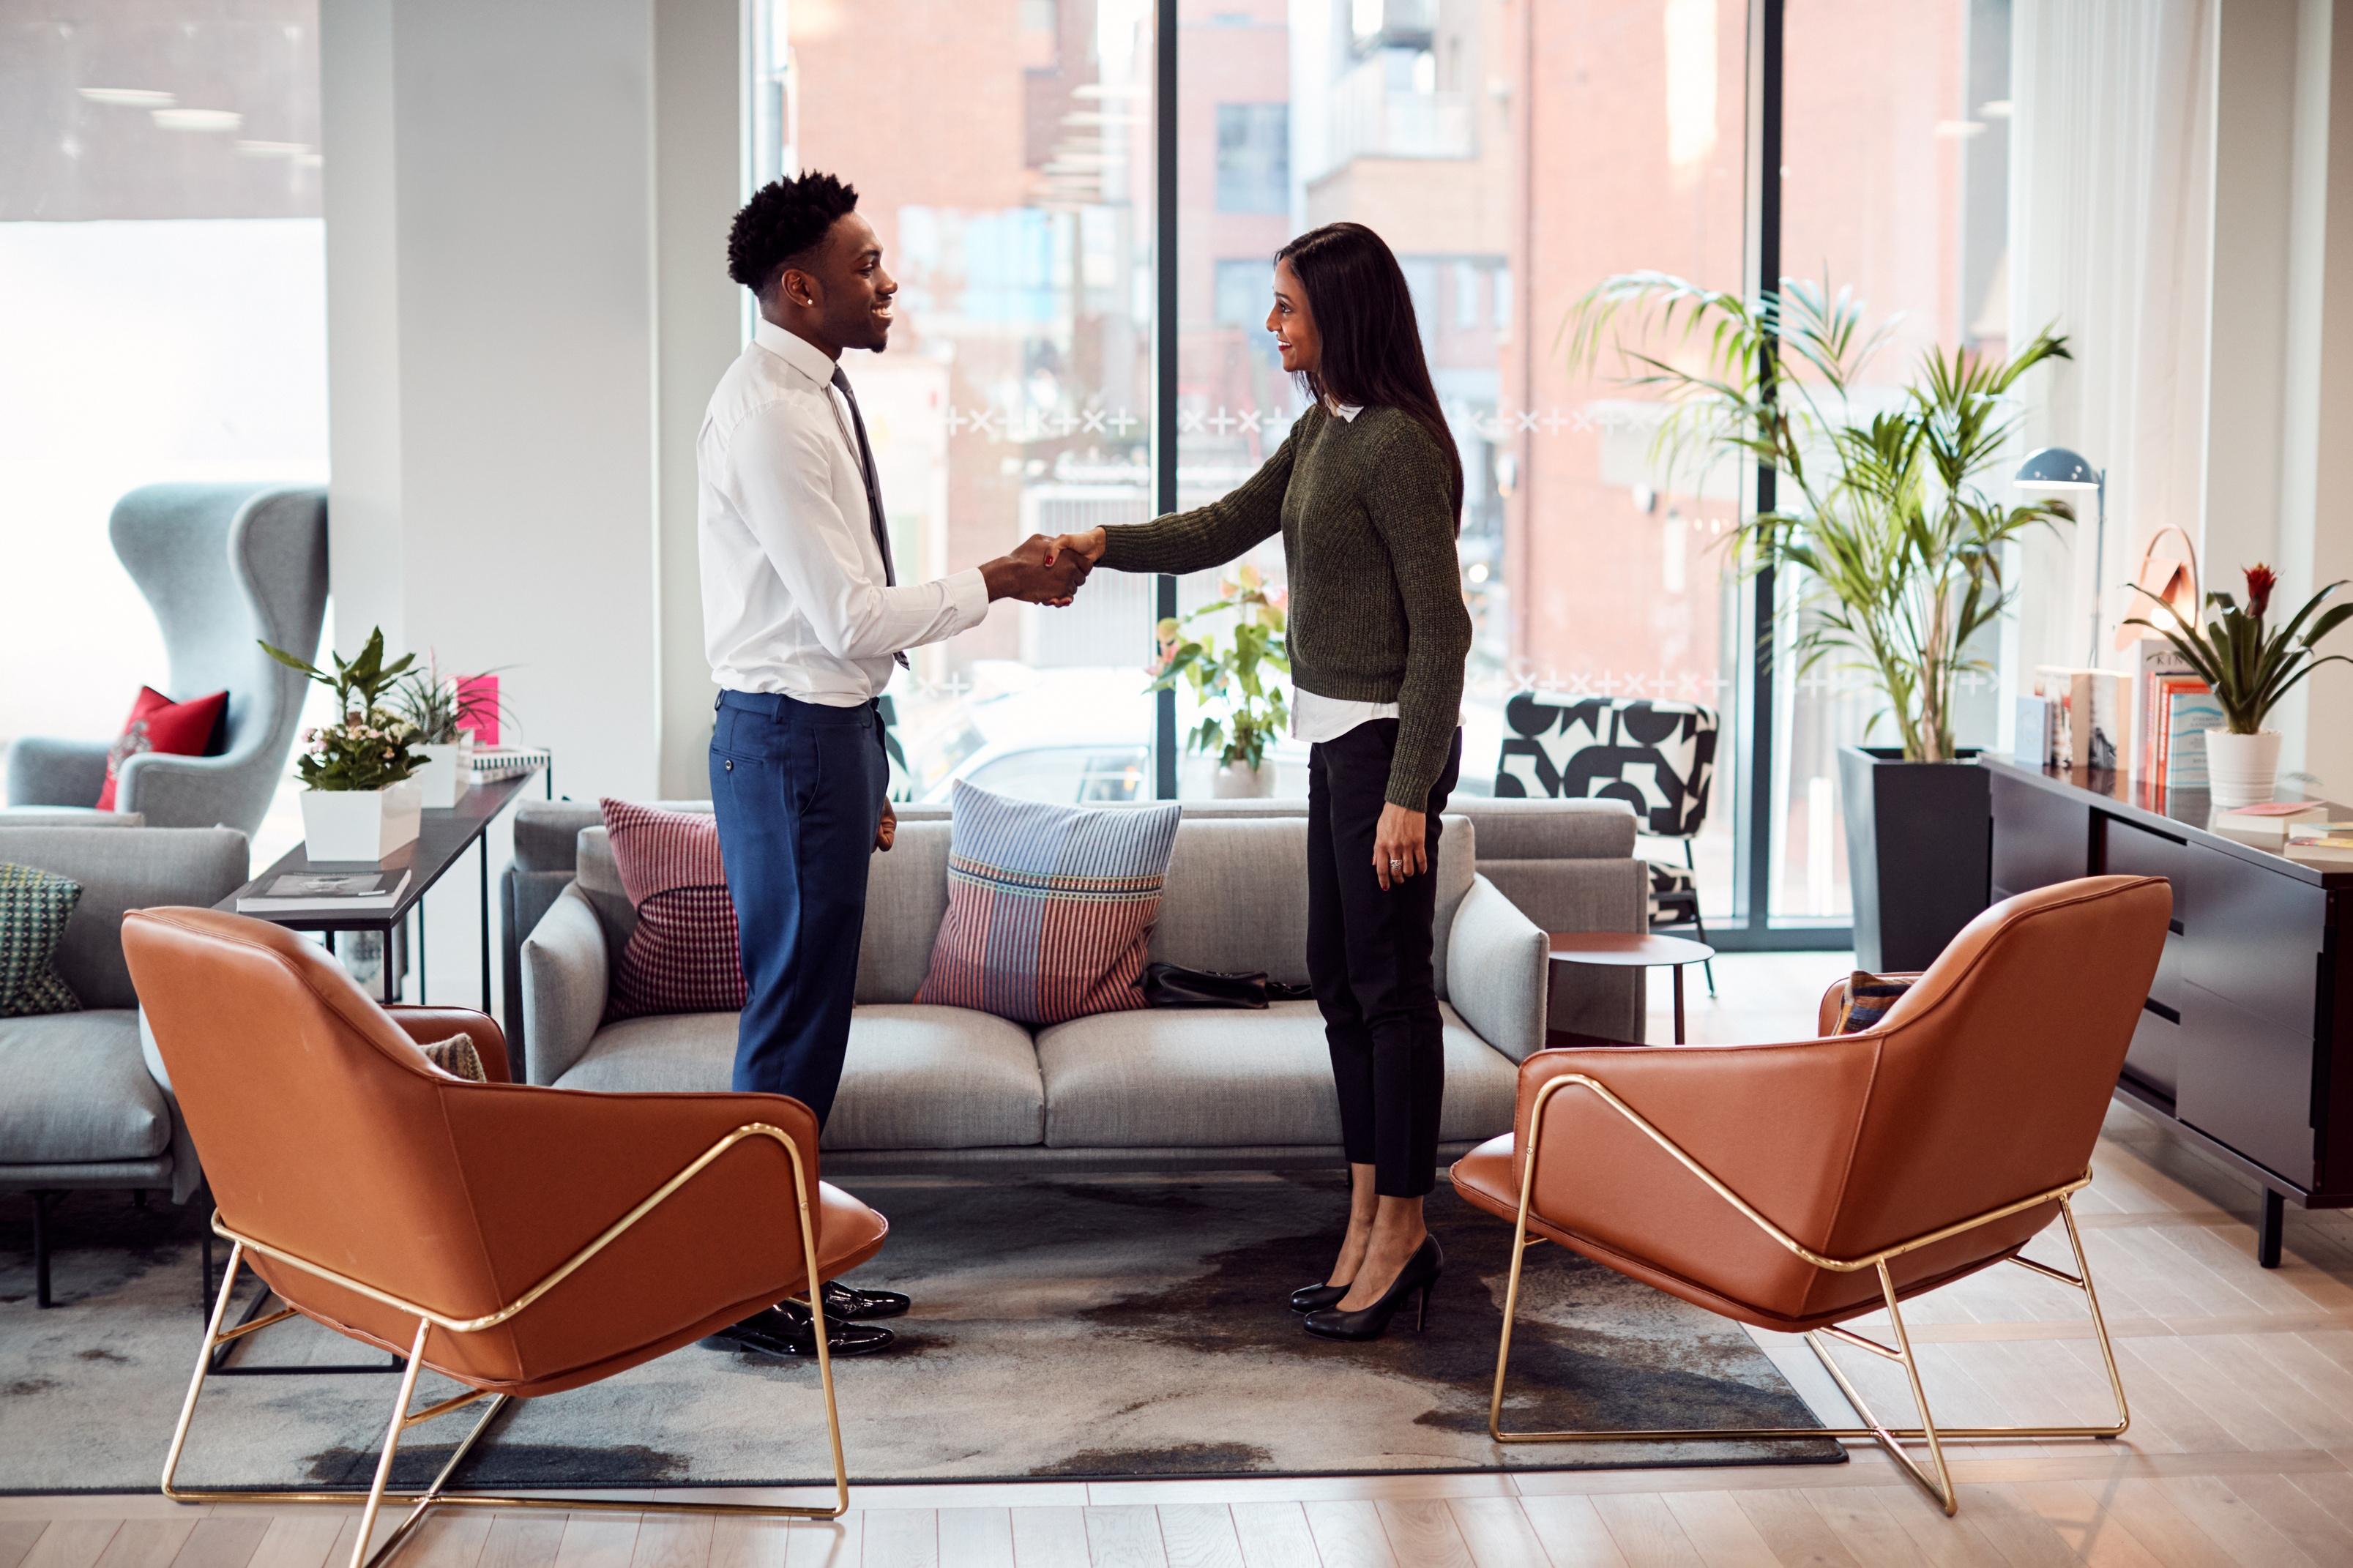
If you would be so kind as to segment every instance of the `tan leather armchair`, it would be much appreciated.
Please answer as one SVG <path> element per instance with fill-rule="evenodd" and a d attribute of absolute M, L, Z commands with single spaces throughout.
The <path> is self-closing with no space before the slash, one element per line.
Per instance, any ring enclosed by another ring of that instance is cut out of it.
<path fill-rule="evenodd" d="M 434 1505 L 657 1509 L 669 1505 L 453 1494 L 443 1487 L 505 1398 L 539 1398 L 595 1382 L 669 1352 L 786 1297 L 811 1298 L 819 1283 L 874 1255 L 889 1229 L 882 1215 L 818 1179 L 818 1126 L 797 1100 L 761 1094 L 598 1094 L 511 1084 L 499 1027 L 484 1016 L 440 1008 L 379 1008 L 320 947 L 269 923 L 206 910 L 162 907 L 128 915 L 121 937 L 131 973 L 215 1192 L 214 1230 L 235 1244 L 164 1470 L 164 1492 L 181 1500 L 349 1500 L 334 1493 L 210 1494 L 176 1489 L 172 1479 L 216 1348 L 295 1313 L 408 1360 L 353 1560 L 362 1563 L 401 1434 L 409 1426 L 486 1397 L 491 1404 L 442 1472 L 376 1555 L 381 1561 Z M 830 1365 L 819 1335 L 819 1366 L 835 1469 L 834 1508 L 753 1509 L 683 1504 L 683 1511 L 835 1516 L 847 1508 L 847 1488 Z M 464 1082 L 432 1067 L 417 1046 L 461 1032 L 471 1037 L 493 1082 Z M 286 1306 L 239 1328 L 221 1328 L 239 1265 L 251 1268 Z M 408 1404 L 420 1367 L 443 1373 L 470 1391 L 412 1415 Z"/>
<path fill-rule="evenodd" d="M 1490 1141 L 1452 1167 L 1454 1187 L 1467 1201 L 1514 1223 L 1517 1233 L 1491 1408 L 1490 1433 L 1500 1442 L 1825 1436 L 1821 1428 L 1508 1434 L 1501 1426 L 1513 1320 L 1526 1246 L 1547 1239 L 1693 1303 L 1757 1327 L 1804 1334 L 1867 1426 L 1827 1434 L 1879 1442 L 1952 1513 L 1957 1506 L 1939 1437 L 2119 1436 L 2130 1419 L 2068 1200 L 2090 1180 L 2089 1159 L 2165 939 L 2171 898 L 2163 879 L 2102 877 L 2052 886 L 1993 905 L 1965 929 L 1873 1029 L 1786 1045 L 1560 1049 L 1533 1055 L 1520 1069 L 1514 1133 Z M 2100 1427 L 1936 1428 L 1904 1330 L 1901 1301 L 2007 1259 L 2083 1289 L 2107 1365 L 2118 1420 Z M 1876 1419 L 1829 1353 L 1832 1337 L 1904 1364 L 1924 1425 L 1895 1429 Z M 2076 1256 L 2073 1275 L 2019 1257 L 2020 1248 L 2055 1218 L 2063 1218 Z M 1884 1307 L 1897 1342 L 1886 1347 L 1836 1325 Z M 1926 1441 L 1933 1478 L 1903 1449 L 1907 1436 Z"/>

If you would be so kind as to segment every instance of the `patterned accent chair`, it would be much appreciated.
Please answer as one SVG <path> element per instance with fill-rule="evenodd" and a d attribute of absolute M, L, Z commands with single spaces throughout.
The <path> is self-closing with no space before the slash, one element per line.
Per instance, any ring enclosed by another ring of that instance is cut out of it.
<path fill-rule="evenodd" d="M 1524 692 L 1510 698 L 1493 794 L 1502 798 L 1535 797 L 1617 799 L 1632 806 L 1644 835 L 1682 841 L 1685 865 L 1649 859 L 1651 928 L 1689 924 L 1703 942 L 1706 935 L 1698 899 L 1692 842 L 1705 820 L 1720 721 L 1716 711 L 1700 704 L 1543 692 Z M 1711 964 L 1706 966 L 1710 995 L 1715 994 Z"/>

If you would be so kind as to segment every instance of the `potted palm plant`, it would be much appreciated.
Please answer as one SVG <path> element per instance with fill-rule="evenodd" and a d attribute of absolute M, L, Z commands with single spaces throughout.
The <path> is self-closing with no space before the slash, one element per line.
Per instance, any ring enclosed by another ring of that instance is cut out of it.
<path fill-rule="evenodd" d="M 1285 591 L 1266 586 L 1257 568 L 1245 563 L 1231 578 L 1219 581 L 1220 598 L 1181 617 L 1158 622 L 1159 655 L 1146 668 L 1153 679 L 1148 690 L 1172 689 L 1180 679 L 1189 684 L 1203 716 L 1186 739 L 1188 751 L 1219 752 L 1219 768 L 1213 787 L 1216 797 L 1261 797 L 1273 794 L 1276 769 L 1266 758 L 1266 748 L 1289 721 L 1282 684 L 1262 679 L 1261 669 L 1286 675 L 1289 668 L 1285 638 Z M 1213 632 L 1187 633 L 1187 626 L 1228 610 L 1237 614 L 1229 647 L 1221 649 Z"/>
<path fill-rule="evenodd" d="M 477 727 L 496 713 L 497 702 L 482 686 L 468 686 L 460 677 L 441 675 L 430 656 L 424 670 L 412 670 L 394 688 L 392 706 L 417 731 L 414 742 L 425 759 L 417 775 L 427 807 L 454 807 L 469 791 Z"/>
<path fill-rule="evenodd" d="M 266 643 L 260 645 L 274 658 L 332 690 L 341 719 L 335 723 L 304 731 L 297 771 L 306 787 L 301 796 L 307 857 L 313 861 L 378 861 L 417 837 L 424 792 L 413 776 L 424 759 L 415 751 L 417 727 L 380 701 L 389 688 L 414 662 L 411 655 L 385 666 L 382 631 L 375 628 L 357 657 L 349 662 L 332 653 L 332 674 Z"/>
<path fill-rule="evenodd" d="M 1858 961 L 1870 969 L 1923 968 L 1986 902 L 1989 868 L 1988 777 L 1954 742 L 1954 694 L 1960 677 L 1989 667 L 1970 643 L 2009 604 L 2001 546 L 2067 512 L 2057 501 L 2006 508 L 1988 497 L 1980 482 L 2015 430 L 2009 391 L 2033 366 L 2070 356 L 2064 338 L 2043 332 L 2005 360 L 1930 346 L 1894 405 L 1866 411 L 1862 374 L 1894 323 L 1870 328 L 1850 293 L 1796 282 L 1750 300 L 1662 274 L 1638 273 L 1606 279 L 1579 302 L 1563 331 L 1572 364 L 1593 364 L 1607 343 L 1623 357 L 1626 384 L 1650 389 L 1668 405 L 1655 450 L 1670 475 L 1727 458 L 1749 458 L 1777 473 L 1777 505 L 1748 517 L 1727 537 L 1740 570 L 1777 572 L 1777 604 L 1802 671 L 1826 665 L 1859 673 L 1884 701 L 1871 725 L 1888 724 L 1898 745 L 1843 747 L 1840 758 Z"/>
<path fill-rule="evenodd" d="M 2158 619 L 2127 618 L 2126 625 L 2143 626 L 2164 637 L 2205 683 L 2224 711 L 2226 728 L 2205 731 L 2211 803 L 2221 807 L 2236 807 L 2269 801 L 2274 792 L 2282 732 L 2263 728 L 2263 720 L 2294 686 L 2325 662 L 2353 662 L 2341 655 L 2319 656 L 2314 645 L 2353 615 L 2353 604 L 2340 604 L 2312 618 L 2322 605 L 2346 580 L 2327 584 L 2311 597 L 2284 626 L 2273 630 L 2266 622 L 2269 601 L 2277 583 L 2274 570 L 2260 563 L 2243 570 L 2248 602 L 2243 609 L 2228 592 L 2207 593 L 2204 605 L 2220 613 L 2203 628 L 2178 617 L 2165 600 L 2135 584 L 2133 588 L 2158 605 Z"/>

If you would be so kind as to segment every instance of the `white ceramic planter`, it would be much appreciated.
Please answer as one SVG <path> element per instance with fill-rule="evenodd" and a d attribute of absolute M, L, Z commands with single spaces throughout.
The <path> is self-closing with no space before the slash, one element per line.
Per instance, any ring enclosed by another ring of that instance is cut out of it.
<path fill-rule="evenodd" d="M 2267 802 L 2273 797 L 2282 737 L 2281 731 L 2266 730 L 2253 735 L 2240 734 L 2218 728 L 2205 731 L 2210 800 L 2216 806 L 2231 808 Z"/>
<path fill-rule="evenodd" d="M 422 745 L 416 748 L 427 760 L 410 780 L 421 786 L 424 805 L 430 808 L 448 808 L 459 804 L 470 788 L 473 748 L 470 731 L 464 732 L 468 738 L 459 743 Z"/>
<path fill-rule="evenodd" d="M 1217 768 L 1213 775 L 1213 797 L 1218 798 L 1264 798 L 1274 794 L 1276 765 L 1270 760 L 1255 769 L 1244 762 L 1238 760 Z"/>
<path fill-rule="evenodd" d="M 304 790 L 301 795 L 305 833 L 304 851 L 311 861 L 376 862 L 417 838 L 425 795 L 417 778 L 413 777 L 375 792 Z"/>

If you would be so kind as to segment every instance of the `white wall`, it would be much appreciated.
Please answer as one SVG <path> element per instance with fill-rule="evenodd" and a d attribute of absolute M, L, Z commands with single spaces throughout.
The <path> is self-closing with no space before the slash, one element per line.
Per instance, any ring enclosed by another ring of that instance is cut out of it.
<path fill-rule="evenodd" d="M 496 667 L 521 739 L 553 748 L 560 794 L 652 798 L 661 791 L 665 690 L 709 719 L 698 603 L 677 591 L 691 579 L 692 436 L 703 402 L 738 342 L 740 307 L 724 275 L 724 236 L 739 186 L 737 0 L 322 0 L 333 540 L 332 567 L 338 647 L 347 654 L 378 624 L 393 645 L 467 672 Z M 433 997 L 457 1003 L 479 993 L 474 877 L 462 875 L 429 900 Z"/>

